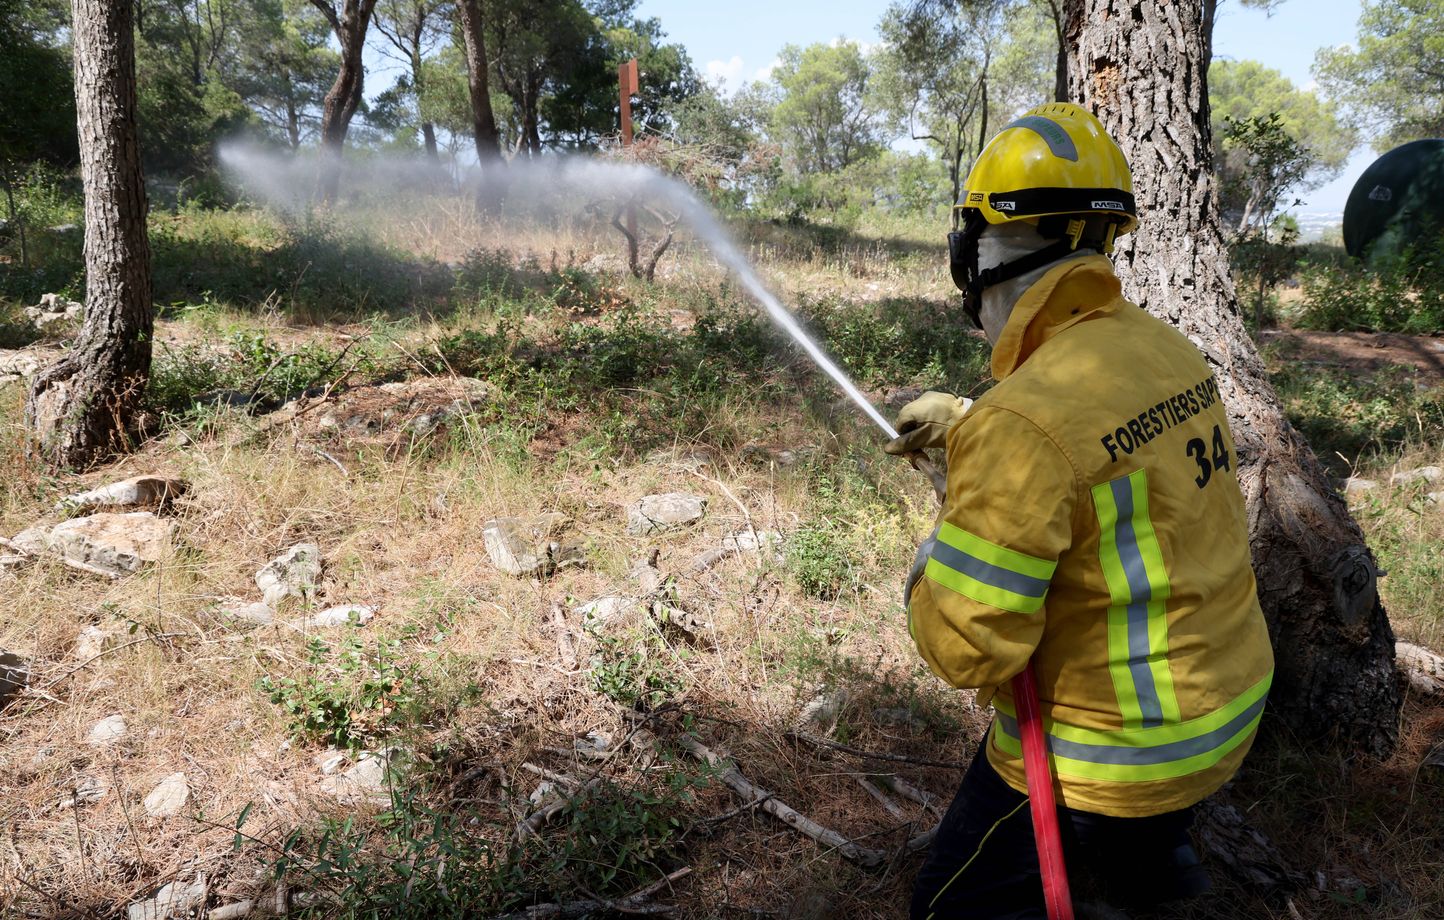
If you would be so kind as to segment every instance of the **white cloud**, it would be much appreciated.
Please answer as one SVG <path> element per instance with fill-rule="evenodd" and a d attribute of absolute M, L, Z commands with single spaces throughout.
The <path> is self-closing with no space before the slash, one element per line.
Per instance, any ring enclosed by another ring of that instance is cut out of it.
<path fill-rule="evenodd" d="M 755 71 L 753 77 L 756 81 L 770 81 L 773 70 L 782 64 L 780 57 L 774 57 L 774 59 L 767 65 Z"/>
<path fill-rule="evenodd" d="M 849 39 L 844 36 L 837 36 L 829 42 L 829 46 L 835 48 L 839 47 L 844 44 L 856 46 L 864 56 L 870 55 L 876 50 L 882 46 L 882 42 L 871 42 Z"/>
<path fill-rule="evenodd" d="M 735 91 L 738 87 L 739 79 L 744 71 L 744 60 L 739 56 L 734 55 L 727 61 L 716 60 L 708 61 L 705 66 L 705 75 L 707 80 L 719 88 L 725 88 Z"/>

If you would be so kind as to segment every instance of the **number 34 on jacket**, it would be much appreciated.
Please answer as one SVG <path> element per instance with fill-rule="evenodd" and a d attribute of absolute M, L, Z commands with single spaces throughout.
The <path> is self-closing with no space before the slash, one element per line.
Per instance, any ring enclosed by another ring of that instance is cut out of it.
<path fill-rule="evenodd" d="M 1271 680 L 1273 660 L 1250 563 L 1244 502 L 1236 478 L 1235 454 L 1218 388 L 1202 356 L 1179 332 L 1123 299 L 1109 260 L 1096 256 L 1069 261 L 1047 273 L 1017 304 L 992 353 L 996 385 L 948 432 L 948 495 L 937 529 L 921 548 L 908 587 L 909 627 L 922 655 L 936 674 L 955 686 L 979 688 L 997 711 L 986 752 L 1001 776 L 1018 791 L 1027 790 L 1009 681 L 1031 658 L 1038 675 L 1041 706 L 1061 804 L 1094 813 L 1130 817 L 1174 811 L 1200 801 L 1232 777 L 1252 742 Z"/>

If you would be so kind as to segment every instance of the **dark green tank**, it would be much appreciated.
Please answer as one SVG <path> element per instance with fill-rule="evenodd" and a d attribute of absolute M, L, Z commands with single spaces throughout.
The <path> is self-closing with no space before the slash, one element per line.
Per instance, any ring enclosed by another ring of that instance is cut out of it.
<path fill-rule="evenodd" d="M 1343 238 L 1347 253 L 1372 265 L 1396 259 L 1410 247 L 1427 246 L 1444 228 L 1444 139 L 1425 139 L 1402 145 L 1384 154 L 1366 169 L 1354 186 L 1347 200 L 1343 221 Z"/>

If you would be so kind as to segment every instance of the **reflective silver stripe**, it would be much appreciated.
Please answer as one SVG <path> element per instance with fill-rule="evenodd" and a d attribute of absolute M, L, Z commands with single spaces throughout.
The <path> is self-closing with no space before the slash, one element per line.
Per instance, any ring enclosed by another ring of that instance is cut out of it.
<path fill-rule="evenodd" d="M 966 575 L 983 584 L 1011 592 L 1026 597 L 1041 597 L 1045 595 L 1051 583 L 1049 579 L 1037 578 L 1001 567 L 975 557 L 949 544 L 938 538 L 931 550 L 931 557 L 941 564 Z"/>
<path fill-rule="evenodd" d="M 931 556 L 931 552 L 937 541 L 937 528 L 919 547 L 915 555 L 915 559 L 906 580 L 903 601 L 904 608 L 910 612 L 911 595 L 917 582 L 923 577 L 927 560 Z M 909 625 L 911 633 L 911 621 L 909 615 Z"/>
<path fill-rule="evenodd" d="M 1148 619 L 1148 605 L 1152 597 L 1152 591 L 1143 557 L 1138 545 L 1133 522 L 1134 509 L 1131 479 L 1125 477 L 1112 481 L 1109 486 L 1117 512 L 1115 528 L 1115 542 L 1130 594 L 1130 602 L 1127 607 L 1129 670 L 1132 676 L 1142 716 L 1142 727 L 1156 727 L 1163 724 L 1162 705 L 1148 661 L 1151 650 Z"/>
<path fill-rule="evenodd" d="M 1043 116 L 1030 115 L 1021 117 L 1006 125 L 1004 130 L 1011 128 L 1027 128 L 1043 138 L 1054 155 L 1060 158 L 1076 162 L 1080 158 L 1075 143 L 1064 128 L 1056 122 Z"/>
<path fill-rule="evenodd" d="M 1198 736 L 1148 747 L 1130 747 L 1063 740 L 1051 734 L 1045 735 L 1050 752 L 1058 757 L 1091 763 L 1132 766 L 1154 765 L 1178 761 L 1209 752 L 1223 745 L 1252 722 L 1263 711 L 1266 701 L 1265 695 L 1221 727 Z M 998 710 L 996 716 L 1003 731 L 1015 739 L 1021 737 L 1016 719 Z"/>

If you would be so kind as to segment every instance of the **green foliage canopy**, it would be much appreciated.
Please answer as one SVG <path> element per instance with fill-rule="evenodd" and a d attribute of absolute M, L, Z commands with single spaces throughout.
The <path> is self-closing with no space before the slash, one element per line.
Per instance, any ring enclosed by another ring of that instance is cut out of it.
<path fill-rule="evenodd" d="M 9 163 L 43 160 L 55 163 L 71 163 L 77 158 L 76 121 L 68 52 L 52 40 L 65 21 L 64 13 L 54 4 L 12 0 L 0 0 L 0 85 L 3 89 L 4 118 L 0 118 L 0 160 Z"/>
<path fill-rule="evenodd" d="M 1255 61 L 1217 61 L 1212 64 L 1208 74 L 1216 168 L 1219 175 L 1220 205 L 1225 219 L 1239 235 L 1270 223 L 1289 194 L 1316 188 L 1338 175 L 1358 141 L 1354 128 L 1340 117 L 1336 106 L 1305 90 L 1298 89 L 1280 72 Z"/>
<path fill-rule="evenodd" d="M 1358 46 L 1323 49 L 1317 54 L 1313 71 L 1328 94 L 1345 104 L 1366 125 L 1375 149 L 1382 152 L 1409 141 L 1444 136 L 1444 3 L 1439 0 L 1377 0 L 1365 3 L 1359 21 Z"/>
<path fill-rule="evenodd" d="M 834 44 L 816 44 L 803 48 L 791 44 L 784 47 L 772 76 L 780 94 L 771 115 L 770 129 L 800 173 L 837 171 L 879 152 L 883 145 L 882 120 L 869 95 L 872 87 L 872 66 L 856 42 L 840 41 Z"/>

